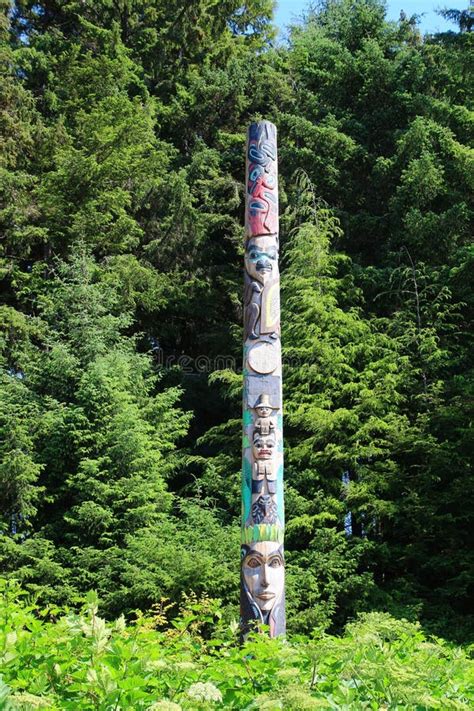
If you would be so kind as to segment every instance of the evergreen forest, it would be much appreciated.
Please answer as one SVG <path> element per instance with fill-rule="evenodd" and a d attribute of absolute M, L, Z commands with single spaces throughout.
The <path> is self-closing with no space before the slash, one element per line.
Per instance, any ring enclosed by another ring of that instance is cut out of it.
<path fill-rule="evenodd" d="M 55 610 L 95 609 L 91 590 L 98 595 L 104 645 L 106 624 L 153 614 L 179 631 L 187 614 L 232 625 L 238 615 L 241 452 L 243 237 L 246 132 L 249 122 L 267 118 L 278 127 L 285 459 L 287 620 L 290 638 L 305 640 L 316 631 L 336 641 L 347 625 L 382 625 L 410 625 L 410 635 L 437 635 L 448 645 L 474 642 L 474 585 L 472 456 L 474 260 L 472 241 L 473 149 L 473 12 L 444 11 L 457 22 L 457 30 L 422 36 L 416 16 L 388 22 L 383 0 L 323 0 L 312 4 L 283 40 L 277 36 L 271 0 L 1 0 L 0 149 L 0 570 L 5 590 L 19 589 L 55 622 Z M 52 704 L 43 708 L 153 708 L 138 699 L 123 705 Z M 312 706 L 301 701 L 249 708 L 346 708 L 344 699 Z M 391 705 L 382 695 L 376 705 L 347 705 L 349 709 L 436 708 L 436 704 Z M 274 641 L 264 653 L 284 661 L 289 651 Z M 19 625 L 36 626 L 27 608 L 17 608 Z M 228 708 L 247 708 L 242 700 L 228 697 Z M 442 702 L 438 708 L 469 708 Z"/>

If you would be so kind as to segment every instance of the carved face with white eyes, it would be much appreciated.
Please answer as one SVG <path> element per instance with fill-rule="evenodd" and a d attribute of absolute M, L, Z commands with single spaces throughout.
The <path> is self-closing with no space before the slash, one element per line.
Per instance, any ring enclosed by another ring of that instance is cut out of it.
<path fill-rule="evenodd" d="M 252 598 L 262 612 L 269 612 L 282 597 L 284 586 L 284 560 L 281 544 L 274 542 L 266 541 L 253 543 L 249 546 L 245 546 L 246 552 L 242 562 L 242 571 L 245 583 Z"/>
<path fill-rule="evenodd" d="M 278 276 L 278 248 L 276 236 L 268 236 L 255 237 L 248 240 L 245 251 L 245 264 L 247 273 L 255 279 L 263 283 L 267 279 Z"/>
<path fill-rule="evenodd" d="M 252 449 L 255 460 L 268 460 L 272 458 L 275 451 L 276 443 L 273 432 L 265 436 L 260 435 L 256 430 L 254 436 Z"/>

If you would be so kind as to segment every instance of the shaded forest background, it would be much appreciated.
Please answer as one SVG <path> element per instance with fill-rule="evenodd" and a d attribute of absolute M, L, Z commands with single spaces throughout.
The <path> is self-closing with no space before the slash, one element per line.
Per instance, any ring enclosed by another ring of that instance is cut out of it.
<path fill-rule="evenodd" d="M 459 31 L 421 37 L 414 17 L 388 23 L 380 0 L 328 0 L 317 5 L 283 45 L 276 42 L 271 0 L 176 0 L 2 1 L 0 145 L 1 205 L 0 407 L 1 570 L 50 603 L 74 605 L 90 588 L 97 590 L 109 617 L 149 607 L 164 597 L 178 604 L 184 592 L 221 598 L 229 618 L 236 615 L 238 594 L 240 485 L 240 376 L 244 150 L 247 123 L 264 116 L 279 129 L 286 467 L 288 623 L 294 633 L 322 625 L 336 631 L 359 611 L 381 610 L 423 622 L 428 630 L 462 641 L 473 638 L 469 603 L 473 598 L 472 365 L 473 255 L 470 226 L 473 181 L 472 38 L 470 13 L 459 13 Z"/>

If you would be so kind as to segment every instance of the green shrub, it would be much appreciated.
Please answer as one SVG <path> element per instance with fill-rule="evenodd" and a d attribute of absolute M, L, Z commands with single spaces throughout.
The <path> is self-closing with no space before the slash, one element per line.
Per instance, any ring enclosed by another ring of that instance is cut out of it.
<path fill-rule="evenodd" d="M 110 624 L 98 615 L 97 595 L 90 592 L 80 614 L 54 608 L 38 609 L 18 586 L 9 582 L 1 582 L 0 611 L 2 626 L 0 641 L 0 663 L 3 675 L 0 690 L 0 709 L 26 711 L 31 709 L 110 710 L 151 709 L 164 711 L 225 708 L 262 710 L 351 709 L 470 709 L 474 700 L 474 666 L 466 651 L 436 638 L 427 639 L 418 625 L 380 613 L 366 614 L 348 626 L 342 638 L 315 632 L 313 638 L 269 639 L 264 635 L 256 635 L 240 647 L 235 640 L 237 625 L 222 624 L 219 601 L 189 597 L 179 615 L 170 625 L 166 620 L 166 603 L 147 617 L 139 615 L 133 624 L 126 624 L 122 617 Z M 207 640 L 203 633 L 211 625 L 216 632 Z"/>

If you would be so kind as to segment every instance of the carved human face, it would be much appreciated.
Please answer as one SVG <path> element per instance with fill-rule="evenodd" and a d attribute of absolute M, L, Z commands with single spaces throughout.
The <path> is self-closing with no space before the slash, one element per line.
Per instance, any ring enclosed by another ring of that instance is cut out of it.
<path fill-rule="evenodd" d="M 266 541 L 251 544 L 250 550 L 246 554 L 242 562 L 242 572 L 247 587 L 253 600 L 263 612 L 269 612 L 282 596 L 284 585 L 284 562 L 282 549 L 279 543 Z"/>
<path fill-rule="evenodd" d="M 263 282 L 277 273 L 278 265 L 278 251 L 277 242 L 275 236 L 263 236 L 249 239 L 246 246 L 245 255 L 245 265 L 248 274 L 258 281 Z"/>
<path fill-rule="evenodd" d="M 259 417 L 265 418 L 270 416 L 272 412 L 272 408 L 265 406 L 259 406 L 255 408 L 257 413 Z"/>
<path fill-rule="evenodd" d="M 255 459 L 260 460 L 266 460 L 270 459 L 273 455 L 275 448 L 275 438 L 273 434 L 266 435 L 262 435 L 256 434 L 253 441 L 253 452 Z"/>

